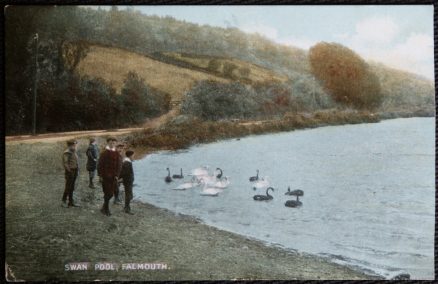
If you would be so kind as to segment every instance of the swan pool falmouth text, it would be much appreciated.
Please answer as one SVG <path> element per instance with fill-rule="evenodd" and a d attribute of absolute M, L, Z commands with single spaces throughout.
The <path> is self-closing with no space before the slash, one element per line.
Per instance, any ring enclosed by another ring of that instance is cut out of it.
<path fill-rule="evenodd" d="M 69 262 L 64 265 L 64 271 L 86 271 L 90 270 L 101 271 L 109 271 L 128 270 L 132 271 L 141 270 L 168 270 L 169 268 L 166 263 L 126 263 L 104 262 L 98 262 L 94 263 L 88 262 Z"/>

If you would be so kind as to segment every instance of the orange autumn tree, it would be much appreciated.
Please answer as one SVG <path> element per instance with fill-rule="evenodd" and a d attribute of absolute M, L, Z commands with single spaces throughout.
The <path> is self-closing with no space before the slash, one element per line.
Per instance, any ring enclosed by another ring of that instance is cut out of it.
<path fill-rule="evenodd" d="M 375 109 L 382 103 L 382 97 L 380 83 L 378 78 L 371 70 L 367 63 L 358 55 L 353 51 L 348 48 L 336 43 L 331 43 L 321 42 L 309 49 L 309 59 L 312 72 L 317 79 L 321 81 L 325 89 L 332 97 L 335 101 L 360 109 Z"/>

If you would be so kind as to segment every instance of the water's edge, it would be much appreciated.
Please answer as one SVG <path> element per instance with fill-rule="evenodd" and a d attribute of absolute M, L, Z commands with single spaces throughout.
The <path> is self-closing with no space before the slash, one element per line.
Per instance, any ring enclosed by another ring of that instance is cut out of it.
<path fill-rule="evenodd" d="M 182 135 L 181 140 L 187 140 L 183 143 L 177 143 L 166 141 L 166 136 L 170 133 L 162 133 L 159 131 L 153 135 L 161 138 L 157 141 L 149 141 L 150 134 L 138 132 L 124 136 L 123 140 L 136 151 L 136 160 L 139 160 L 150 154 L 165 152 L 177 152 L 182 150 L 186 150 L 192 147 L 231 140 L 258 136 L 269 135 L 329 127 L 338 126 L 359 125 L 363 125 L 379 123 L 386 121 L 401 119 L 422 118 L 436 118 L 435 113 L 427 111 L 426 113 L 416 116 L 415 112 L 399 113 L 380 113 L 376 115 L 359 115 L 355 112 L 352 116 L 347 115 L 346 120 L 335 120 L 331 122 L 327 121 L 312 122 L 313 117 L 309 118 L 305 118 L 303 124 L 298 126 L 290 126 L 285 120 L 280 123 L 287 123 L 282 126 L 272 126 L 268 125 L 264 128 L 260 129 L 254 129 L 248 132 L 244 127 L 238 127 L 236 133 L 222 135 L 207 133 L 213 127 L 223 127 L 216 123 L 210 123 L 204 122 L 199 125 L 203 128 L 201 133 L 191 133 L 195 135 L 194 137 Z M 175 134 L 188 125 L 179 125 L 177 126 L 172 126 L 170 130 L 161 129 Z M 199 139 L 196 135 L 206 136 Z M 191 121 L 189 121 L 189 128 L 192 128 Z"/>
<path fill-rule="evenodd" d="M 338 263 L 334 261 L 328 256 L 324 256 L 316 254 L 309 253 L 291 248 L 284 247 L 283 245 L 276 243 L 269 242 L 264 240 L 242 234 L 225 229 L 218 226 L 211 225 L 207 223 L 201 218 L 191 215 L 176 212 L 169 209 L 152 204 L 142 200 L 138 197 L 134 197 L 133 203 L 137 203 L 142 205 L 155 208 L 157 210 L 164 212 L 173 216 L 174 218 L 188 220 L 191 222 L 205 226 L 219 231 L 228 233 L 244 239 L 248 241 L 257 243 L 274 250 L 280 250 L 286 253 L 310 258 L 328 262 L 334 265 L 347 268 L 365 275 L 371 279 L 378 280 L 389 280 L 383 276 L 378 274 L 373 271 L 357 266 L 346 263 Z"/>

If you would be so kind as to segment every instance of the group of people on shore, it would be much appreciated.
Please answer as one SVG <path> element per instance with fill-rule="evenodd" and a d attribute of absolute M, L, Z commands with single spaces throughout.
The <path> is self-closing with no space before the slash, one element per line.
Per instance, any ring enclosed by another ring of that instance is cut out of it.
<path fill-rule="evenodd" d="M 130 203 L 133 197 L 133 189 L 134 175 L 132 163 L 135 153 L 131 150 L 127 150 L 123 159 L 123 154 L 124 144 L 117 144 L 117 139 L 113 137 L 109 137 L 104 151 L 100 154 L 99 148 L 95 138 L 90 138 L 89 146 L 86 152 L 87 158 L 86 168 L 89 174 L 89 187 L 95 189 L 94 179 L 97 171 L 104 195 L 104 202 L 100 212 L 105 215 L 110 216 L 109 203 L 114 195 L 114 204 L 121 204 L 119 196 L 119 185 L 123 184 L 125 192 L 125 201 L 124 212 L 132 215 Z M 62 206 L 66 208 L 71 207 L 80 207 L 73 201 L 73 194 L 77 177 L 79 172 L 79 161 L 77 153 L 77 140 L 68 140 L 67 147 L 63 154 L 63 164 L 65 171 L 65 188 L 62 200 Z"/>

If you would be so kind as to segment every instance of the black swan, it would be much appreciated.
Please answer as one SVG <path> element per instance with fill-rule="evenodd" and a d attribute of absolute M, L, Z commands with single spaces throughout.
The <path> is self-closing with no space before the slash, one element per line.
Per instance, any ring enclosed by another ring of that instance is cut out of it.
<path fill-rule="evenodd" d="M 254 182 L 252 181 L 257 181 L 259 178 L 259 171 L 257 168 L 257 175 L 255 176 L 250 177 L 249 180 L 249 181 Z"/>
<path fill-rule="evenodd" d="M 273 196 L 269 195 L 268 191 L 270 190 L 274 191 L 274 188 L 270 187 L 269 186 L 266 190 L 266 195 L 257 195 L 253 196 L 253 199 L 257 201 L 265 201 L 272 200 L 273 198 Z"/>
<path fill-rule="evenodd" d="M 223 173 L 222 169 L 218 168 L 216 168 L 217 171 L 221 171 L 220 172 L 216 177 L 216 178 L 221 179 L 223 174 Z"/>
<path fill-rule="evenodd" d="M 285 206 L 288 207 L 292 207 L 292 208 L 301 206 L 302 204 L 302 202 L 298 200 L 290 200 L 289 200 L 285 202 Z M 298 195 L 297 198 L 298 199 Z"/>
<path fill-rule="evenodd" d="M 303 191 L 299 189 L 291 191 L 290 192 L 290 187 L 288 187 L 288 191 L 284 194 L 287 195 L 302 196 L 304 195 L 304 192 Z"/>
<path fill-rule="evenodd" d="M 170 176 L 170 172 L 169 168 L 166 168 L 168 172 L 168 174 L 165 178 L 165 182 L 168 183 L 172 182 L 172 178 Z"/>
<path fill-rule="evenodd" d="M 171 177 L 174 179 L 180 179 L 184 178 L 182 171 L 182 167 L 180 170 L 180 175 L 175 174 Z"/>
<path fill-rule="evenodd" d="M 299 196 L 302 196 L 303 194 L 304 193 L 300 190 L 295 190 L 291 192 L 293 192 L 297 191 L 298 194 L 291 194 L 289 195 L 294 195 L 296 196 L 296 200 L 289 200 L 285 202 L 285 206 L 288 207 L 298 207 L 302 205 L 302 203 L 303 202 L 299 201 Z"/>

